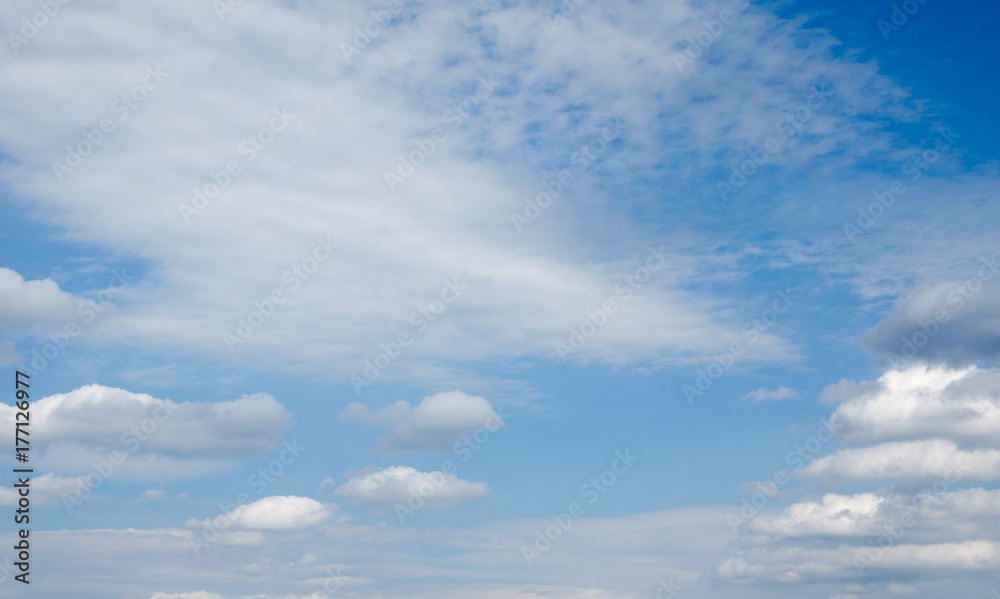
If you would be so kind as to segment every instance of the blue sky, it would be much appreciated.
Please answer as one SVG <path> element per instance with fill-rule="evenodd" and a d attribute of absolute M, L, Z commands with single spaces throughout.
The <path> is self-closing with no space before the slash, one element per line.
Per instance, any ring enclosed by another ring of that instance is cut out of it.
<path fill-rule="evenodd" d="M 0 367 L 33 373 L 33 582 L 26 591 L 5 561 L 0 596 L 190 599 L 373 597 L 601 598 L 675 597 L 987 597 L 999 586 L 1000 398 L 996 180 L 996 3 L 746 2 L 591 3 L 563 9 L 555 2 L 221 2 L 75 3 L 50 8 L 20 0 L 0 11 L 5 40 L 0 111 Z M 0 407 L 4 444 L 11 447 L 14 411 L 9 393 Z M 0 509 L 14 509 L 13 477 L 0 482 Z M 116 451 L 128 458 L 102 475 Z"/>

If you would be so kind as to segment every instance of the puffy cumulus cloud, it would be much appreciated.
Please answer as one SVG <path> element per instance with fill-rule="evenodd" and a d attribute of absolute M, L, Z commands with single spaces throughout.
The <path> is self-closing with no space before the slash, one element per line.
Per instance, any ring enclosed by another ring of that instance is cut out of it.
<path fill-rule="evenodd" d="M 66 321 L 77 318 L 76 310 L 83 300 L 61 290 L 52 279 L 26 280 L 18 273 L 6 268 L 0 268 L 0 330 L 12 333 L 23 333 L 39 325 Z"/>
<path fill-rule="evenodd" d="M 817 458 L 798 472 L 800 476 L 819 477 L 838 482 L 853 480 L 896 479 L 916 480 L 959 476 L 975 480 L 996 480 L 1000 475 L 1000 371 L 975 367 L 953 368 L 947 366 L 918 364 L 904 369 L 886 371 L 878 380 L 859 383 L 843 380 L 823 391 L 822 400 L 838 404 L 830 420 L 845 443 L 862 446 L 841 449 L 832 454 Z"/>
<path fill-rule="evenodd" d="M 359 421 L 390 429 L 389 433 L 376 441 L 372 451 L 379 453 L 444 449 L 448 449 L 464 435 L 481 428 L 493 431 L 503 426 L 503 420 L 493 408 L 489 401 L 479 396 L 473 396 L 457 390 L 427 397 L 414 407 L 405 401 L 400 401 L 388 407 L 373 411 L 360 403 L 349 404 L 340 416 L 341 420 Z"/>
<path fill-rule="evenodd" d="M 38 465 L 56 473 L 76 475 L 104 471 L 124 479 L 156 481 L 190 478 L 231 469 L 237 459 L 254 455 L 275 445 L 291 417 L 286 407 L 268 394 L 260 393 L 222 402 L 178 402 L 100 385 L 88 385 L 63 394 L 47 396 L 32 403 L 33 435 Z M 0 403 L 0 440 L 12 441 L 16 408 Z"/>
<path fill-rule="evenodd" d="M 990 257 L 982 257 L 981 263 L 968 280 L 937 283 L 901 297 L 877 325 L 860 336 L 860 340 L 873 350 L 889 354 L 889 360 L 909 359 L 948 362 L 954 365 L 996 360 L 1000 355 L 1000 279 L 996 278 L 1000 270 L 997 253 Z"/>
<path fill-rule="evenodd" d="M 434 508 L 455 506 L 466 500 L 491 494 L 490 487 L 486 483 L 461 480 L 454 474 L 447 474 L 439 471 L 421 472 L 406 466 L 391 466 L 385 469 L 372 466 L 352 474 L 351 478 L 336 490 L 337 494 L 353 498 L 364 504 L 379 508 L 391 507 L 397 505 L 406 505 L 408 500 L 415 497 L 422 499 L 422 506 Z"/>
<path fill-rule="evenodd" d="M 888 531 L 899 531 L 901 523 L 908 542 L 945 542 L 960 538 L 1000 540 L 1000 490 L 973 488 L 947 492 L 929 489 L 917 494 L 876 492 L 850 495 L 826 494 L 819 500 L 797 502 L 783 509 L 780 513 L 761 515 L 745 523 L 741 540 L 743 544 L 760 545 L 790 539 L 839 539 L 876 537 Z"/>
<path fill-rule="evenodd" d="M 729 580 L 795 583 L 853 579 L 861 573 L 896 582 L 889 594 L 911 594 L 910 577 L 942 581 L 962 573 L 987 571 L 1000 563 L 1000 489 L 966 488 L 971 482 L 1000 480 L 1000 373 L 991 369 L 920 364 L 885 372 L 877 381 L 856 382 L 843 380 L 822 392 L 822 401 L 836 405 L 830 422 L 844 442 L 852 445 L 818 457 L 794 473 L 795 478 L 820 478 L 823 485 L 856 485 L 867 480 L 888 484 L 878 491 L 845 495 L 830 492 L 819 498 L 795 502 L 778 512 L 765 512 L 741 524 L 735 543 L 745 550 L 718 566 L 717 575 Z"/>
<path fill-rule="evenodd" d="M 951 480 L 966 478 L 977 480 L 995 480 L 1000 478 L 1000 451 L 993 449 L 962 450 L 953 442 L 939 439 L 913 441 L 889 442 L 869 447 L 842 449 L 832 454 L 817 458 L 796 473 L 801 477 L 820 477 L 836 482 L 889 479 L 919 481 L 937 478 Z"/>
<path fill-rule="evenodd" d="M 993 369 L 984 370 L 973 367 L 954 369 L 944 366 L 917 365 L 903 370 L 889 370 L 873 383 L 856 384 L 844 380 L 823 393 L 828 396 L 837 395 L 840 402 L 832 417 L 845 441 L 856 445 L 882 441 L 930 438 L 948 439 L 963 445 L 1000 447 L 1000 371 Z"/>
<path fill-rule="evenodd" d="M 66 393 L 47 396 L 32 403 L 33 439 L 40 444 L 68 443 L 91 447 L 112 447 L 126 452 L 137 446 L 139 451 L 147 451 L 180 458 L 237 458 L 252 455 L 275 445 L 291 417 L 285 406 L 267 393 L 244 396 L 236 400 L 212 403 L 192 402 L 178 403 L 168 399 L 159 399 L 146 394 L 93 384 Z M 0 438 L 11 439 L 16 408 L 0 403 Z"/>
<path fill-rule="evenodd" d="M 322 503 L 310 498 L 294 496 L 269 496 L 246 505 L 242 505 L 222 515 L 222 519 L 229 523 L 225 526 L 260 531 L 292 531 L 310 528 L 329 520 L 337 506 Z M 202 521 L 190 520 L 185 524 L 189 527 L 212 526 L 217 519 L 209 519 Z"/>
<path fill-rule="evenodd" d="M 800 391 L 783 386 L 776 389 L 759 388 L 744 395 L 743 399 L 751 400 L 756 402 L 771 401 L 781 401 L 785 400 L 796 399 L 800 397 Z"/>
<path fill-rule="evenodd" d="M 852 536 L 864 533 L 869 533 L 877 529 L 877 517 L 886 498 L 874 493 L 867 493 L 847 496 L 830 493 L 823 496 L 820 502 L 810 501 L 796 503 L 784 509 L 778 516 L 759 516 L 749 521 L 746 526 L 747 531 L 752 533 L 787 537 L 820 535 L 843 536 Z"/>
<path fill-rule="evenodd" d="M 39 476 L 28 474 L 23 476 L 30 476 L 30 496 L 32 504 L 41 507 L 46 507 L 58 504 L 64 497 L 73 495 L 85 485 L 83 477 L 61 477 L 50 473 Z M 18 488 L 8 487 L 0 487 L 0 506 L 16 506 L 20 497 Z"/>

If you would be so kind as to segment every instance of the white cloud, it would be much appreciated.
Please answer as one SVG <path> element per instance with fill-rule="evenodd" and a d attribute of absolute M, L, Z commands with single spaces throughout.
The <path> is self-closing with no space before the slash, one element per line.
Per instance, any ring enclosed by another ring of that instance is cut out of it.
<path fill-rule="evenodd" d="M 877 517 L 886 498 L 874 493 L 866 493 L 847 496 L 830 493 L 823 496 L 821 502 L 809 501 L 796 503 L 786 508 L 778 516 L 769 516 L 763 515 L 753 519 L 747 524 L 747 532 L 787 537 L 820 535 L 825 536 L 852 536 L 860 534 L 871 533 L 876 530 L 879 522 Z"/>
<path fill-rule="evenodd" d="M 876 381 L 859 383 L 843 380 L 821 393 L 824 402 L 837 404 L 831 419 L 843 441 L 861 446 L 843 448 L 816 458 L 794 473 L 794 477 L 821 478 L 824 485 L 856 484 L 861 481 L 884 481 L 890 486 L 873 492 L 844 495 L 829 492 L 820 498 L 796 502 L 777 513 L 764 512 L 742 524 L 735 542 L 746 550 L 720 564 L 717 575 L 725 579 L 797 583 L 822 580 L 851 580 L 862 570 L 866 576 L 897 577 L 904 574 L 944 580 L 961 572 L 986 571 L 1000 562 L 1000 490 L 962 488 L 971 482 L 1000 480 L 1000 372 L 969 367 L 957 369 L 944 366 L 915 365 L 905 369 L 887 371 Z M 916 589 L 898 577 L 885 589 L 892 594 L 914 594 Z"/>
<path fill-rule="evenodd" d="M 292 417 L 284 406 L 268 394 L 260 393 L 222 402 L 179 402 L 101 385 L 88 385 L 66 393 L 47 396 L 32 402 L 32 440 L 39 466 L 59 473 L 82 474 L 95 472 L 95 463 L 104 464 L 118 476 L 136 480 L 162 480 L 188 478 L 231 469 L 237 459 L 254 455 L 275 445 Z M 0 439 L 12 444 L 16 407 L 0 403 Z"/>
<path fill-rule="evenodd" d="M 800 392 L 794 389 L 782 386 L 777 389 L 760 388 L 750 392 L 743 396 L 743 398 L 757 402 L 768 401 L 780 401 L 792 399 L 796 399 L 800 397 Z"/>
<path fill-rule="evenodd" d="M 727 560 L 720 565 L 717 572 L 721 578 L 735 580 L 766 580 L 778 582 L 795 583 L 819 580 L 853 580 L 858 576 L 856 558 L 865 558 L 870 547 L 866 545 L 855 546 L 841 545 L 833 548 L 790 547 L 770 549 L 751 549 Z M 872 560 L 865 570 L 870 576 L 880 572 L 934 573 L 987 572 L 1000 567 L 1000 543 L 978 540 L 959 542 L 917 545 L 905 543 L 896 544 L 879 554 L 882 558 Z"/>
<path fill-rule="evenodd" d="M 962 445 L 1000 447 L 1000 371 L 973 368 L 953 369 L 943 366 L 917 365 L 904 370 L 888 370 L 873 384 L 846 386 L 844 380 L 834 387 L 840 395 L 839 404 L 832 417 L 840 428 L 839 433 L 847 442 L 856 444 L 882 441 L 933 438 L 949 439 Z"/>
<path fill-rule="evenodd" d="M 597 588 L 578 588 L 554 585 L 472 584 L 468 585 L 440 585 L 412 586 L 392 589 L 392 599 L 463 599 L 469 597 L 488 599 L 589 599 L 637 599 L 634 594 L 609 591 Z M 273 595 L 247 595 L 226 597 L 202 591 L 193 593 L 175 594 L 156 593 L 148 599 L 330 599 L 337 595 L 327 592 L 320 591 L 303 595 L 297 594 Z M 385 599 L 386 595 L 380 591 L 354 591 L 350 596 L 355 599 Z M 346 585 L 354 582 L 351 577 L 341 576 L 340 580 Z"/>
<path fill-rule="evenodd" d="M 425 508 L 453 507 L 466 500 L 491 494 L 489 486 L 485 483 L 470 482 L 459 478 L 454 474 L 447 474 L 439 471 L 421 472 L 407 466 L 391 466 L 384 469 L 372 466 L 353 474 L 350 479 L 336 490 L 337 494 L 351 497 L 365 504 L 376 507 L 391 507 L 397 505 L 406 505 L 415 496 Z"/>
<path fill-rule="evenodd" d="M 56 505 L 66 496 L 74 494 L 81 488 L 85 488 L 83 477 L 62 477 L 50 473 L 39 476 L 27 473 L 20 476 L 29 477 L 30 498 L 33 505 L 44 507 Z M 16 506 L 20 497 L 18 488 L 10 487 L 0 487 L 0 506 Z"/>
<path fill-rule="evenodd" d="M 41 443 L 69 442 L 95 446 L 110 446 L 126 452 L 135 444 L 170 456 L 220 458 L 249 456 L 273 446 L 290 420 L 290 414 L 284 406 L 267 393 L 260 393 L 229 401 L 212 403 L 188 402 L 179 403 L 121 389 L 92 384 L 64 393 L 44 397 L 32 403 L 33 439 Z M 0 438 L 11 439 L 16 408 L 0 403 Z"/>
<path fill-rule="evenodd" d="M 405 401 L 399 401 L 390 406 L 374 411 L 359 403 L 349 404 L 340 416 L 341 420 L 355 420 L 391 429 L 387 435 L 378 439 L 373 448 L 376 453 L 446 449 L 450 448 L 464 435 L 481 428 L 495 430 L 503 426 L 503 420 L 494 410 L 489 401 L 482 397 L 469 395 L 457 390 L 425 397 L 416 407 Z"/>
<path fill-rule="evenodd" d="M 203 521 L 189 520 L 185 525 L 189 527 L 210 526 L 217 520 L 228 522 L 223 528 L 233 527 L 251 530 L 266 531 L 292 531 L 310 528 L 329 520 L 337 507 L 331 504 L 324 504 L 310 498 L 294 496 L 269 496 L 249 504 L 240 506 L 216 518 L 209 518 Z"/>
<path fill-rule="evenodd" d="M 719 281 L 741 276 L 716 244 L 690 232 L 652 234 L 643 222 L 628 220 L 629 208 L 611 190 L 645 175 L 677 174 L 682 190 L 702 168 L 705 155 L 732 162 L 773 133 L 773 123 L 807 99 L 811 84 L 827 82 L 837 95 L 809 120 L 821 135 L 797 137 L 771 163 L 796 165 L 818 156 L 845 161 L 890 148 L 890 138 L 870 126 L 876 117 L 913 115 L 902 106 L 906 95 L 872 66 L 834 57 L 836 39 L 760 10 L 746 11 L 712 46 L 711 55 L 679 71 L 670 57 L 718 11 L 715 6 L 625 4 L 581 12 L 557 32 L 551 32 L 545 12 L 527 4 L 431 3 L 389 28 L 349 66 L 340 49 L 370 17 L 356 6 L 335 12 L 316 4 L 243 6 L 221 26 L 204 4 L 153 2 L 136 11 L 68 9 L 47 26 L 47 54 L 26 51 L 0 68 L 13 91 L 0 100 L 1 128 L 10 145 L 4 171 L 11 193 L 30 199 L 80 239 L 144 258 L 155 267 L 99 335 L 140 347 L 191 351 L 223 361 L 302 367 L 346 378 L 404 331 L 413 333 L 410 316 L 438 296 L 445 278 L 458 277 L 468 290 L 400 356 L 386 377 L 429 376 L 416 359 L 451 368 L 451 362 L 486 358 L 555 357 L 554 346 L 606 299 L 621 298 L 614 285 L 640 266 L 648 247 L 669 242 L 677 260 L 641 288 L 574 357 L 585 362 L 676 364 L 707 356 L 740 336 L 739 301 L 710 288 L 690 289 L 689 272 L 721 271 Z M 610 150 L 522 234 L 515 233 L 510 216 L 541 191 L 540 181 L 570 165 L 570 155 L 618 114 L 628 122 L 621 147 Z M 382 185 L 383 174 L 435 126 L 446 127 L 449 140 L 394 194 Z M 274 288 L 287 291 L 287 301 L 231 357 L 222 338 Z M 106 115 L 117 127 L 81 166 L 58 182 L 50 166 Z M 234 158 L 243 169 L 202 213 L 186 224 L 176 208 Z M 235 151 L 240 140 L 257 131 L 283 106 L 296 117 L 252 163 Z M 341 247 L 292 293 L 281 275 L 309 255 L 317 237 L 329 234 Z M 442 120 L 444 112 L 476 88 L 479 76 L 492 76 L 498 90 L 455 130 Z M 122 121 L 110 109 L 110 102 L 134 86 L 157 64 L 169 75 Z M 789 344 L 769 332 L 761 336 L 747 358 L 773 360 L 793 358 Z M 96 56 L 79 45 L 131 30 Z M 255 62 L 255 71 L 213 67 L 234 55 Z M 178 17 L 190 33 L 179 45 L 171 21 Z M 145 182 L 149 201 L 137 204 L 127 198 Z M 407 78 L 376 76 L 399 68 L 405 55 Z M 609 185 L 588 185 L 599 169 Z M 330 96 L 343 99 L 337 112 L 327 108 Z M 295 57 L 295 69 L 273 57 Z M 14 30 L 20 21 L 12 17 L 1 22 Z M 329 139 L 353 139 L 352 144 L 329 144 Z M 587 251 L 595 243 L 610 251 Z"/>
<path fill-rule="evenodd" d="M 391 523 L 366 525 L 334 521 L 286 534 L 230 528 L 225 533 L 261 532 L 264 548 L 243 549 L 226 539 L 227 547 L 207 548 L 196 559 L 188 542 L 201 534 L 200 528 L 164 529 L 32 531 L 41 545 L 50 548 L 51 560 L 65 565 L 57 572 L 40 570 L 37 582 L 57 591 L 78 592 L 83 584 L 95 598 L 124 593 L 143 598 L 153 592 L 182 593 L 200 590 L 219 593 L 230 599 L 243 599 L 249 595 L 309 597 L 344 563 L 342 578 L 353 587 L 343 594 L 361 599 L 377 599 L 380 595 L 416 599 L 439 597 L 536 597 L 630 599 L 653 596 L 660 577 L 672 576 L 695 596 L 715 599 L 730 596 L 712 589 L 707 580 L 697 580 L 732 553 L 722 508 L 697 508 L 610 518 L 586 517 L 575 520 L 570 534 L 531 568 L 525 567 L 519 545 L 533 542 L 535 530 L 552 524 L 547 515 L 536 520 L 500 521 L 471 528 L 441 528 L 395 527 Z M 521 572 L 516 581 L 482 580 L 492 572 Z M 116 564 L 121 572 L 111 579 L 104 570 L 94 569 L 91 561 Z M 436 584 L 426 576 L 454 577 L 448 584 Z M 5 532 L 0 539 L 6 545 L 13 535 Z M 751 593 L 749 599 L 766 599 Z"/>
<path fill-rule="evenodd" d="M 839 482 L 844 481 L 890 479 L 901 480 L 954 479 L 995 480 L 1000 478 L 1000 451 L 992 449 L 976 450 L 961 450 L 952 442 L 940 439 L 899 442 L 888 442 L 870 447 L 846 449 L 816 459 L 797 472 L 805 477 L 821 477 Z"/>
<path fill-rule="evenodd" d="M 996 530 L 995 523 L 1000 520 L 1000 491 L 974 488 L 945 492 L 932 489 L 918 494 L 890 493 L 885 491 L 850 495 L 826 494 L 818 501 L 811 500 L 794 503 L 776 514 L 761 514 L 744 525 L 742 541 L 754 545 L 764 545 L 787 539 L 807 539 L 817 543 L 819 539 L 865 539 L 891 531 L 899 531 L 902 523 L 906 540 L 912 542 L 944 542 L 970 538 L 1000 540 L 1000 531 Z"/>
<path fill-rule="evenodd" d="M 6 268 L 0 268 L 0 331 L 23 333 L 39 325 L 71 320 L 77 318 L 76 309 L 82 300 L 59 289 L 59 285 L 50 279 L 26 280 L 18 273 Z"/>
<path fill-rule="evenodd" d="M 532 584 L 473 584 L 445 586 L 441 585 L 414 586 L 394 590 L 393 597 L 400 599 L 464 599 L 470 597 L 485 599 L 636 599 L 636 594 L 618 592 L 597 588 L 584 588 L 568 586 Z M 380 599 L 385 596 L 379 591 L 360 592 L 357 599 Z"/>

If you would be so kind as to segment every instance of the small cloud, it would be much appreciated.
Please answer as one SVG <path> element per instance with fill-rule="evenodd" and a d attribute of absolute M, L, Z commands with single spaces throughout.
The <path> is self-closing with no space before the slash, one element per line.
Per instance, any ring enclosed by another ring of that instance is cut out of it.
<path fill-rule="evenodd" d="M 182 492 L 177 495 L 175 499 L 180 500 L 185 500 L 189 497 L 188 493 L 184 492 Z"/>
<path fill-rule="evenodd" d="M 785 400 L 796 399 L 801 396 L 799 391 L 784 386 L 777 389 L 760 388 L 749 393 L 743 396 L 742 399 L 748 399 L 756 402 L 771 401 L 781 401 Z"/>
<path fill-rule="evenodd" d="M 293 496 L 269 496 L 247 505 L 242 505 L 220 516 L 234 527 L 248 530 L 289 531 L 300 530 L 314 526 L 328 520 L 336 509 L 335 505 L 321 503 L 310 498 Z M 213 519 L 209 518 L 203 521 L 192 519 L 186 522 L 186 526 L 193 528 L 200 526 L 212 526 Z"/>
<path fill-rule="evenodd" d="M 445 507 L 452 507 L 468 499 L 490 495 L 491 491 L 486 483 L 462 480 L 455 475 L 436 471 L 425 473 L 406 466 L 391 466 L 384 469 L 371 466 L 353 474 L 349 480 L 335 491 L 338 495 L 349 496 L 369 506 L 379 508 L 405 504 L 415 497 L 422 500 L 420 504 L 430 508 Z"/>
<path fill-rule="evenodd" d="M 415 407 L 405 401 L 399 401 L 392 405 L 373 411 L 359 403 L 352 403 L 346 407 L 340 417 L 341 421 L 358 421 L 389 429 L 388 434 L 378 439 L 372 449 L 376 453 L 386 453 L 448 449 L 463 436 L 481 428 L 496 430 L 503 426 L 503 419 L 493 408 L 490 402 L 482 397 L 469 395 L 459 390 L 427 396 Z"/>
<path fill-rule="evenodd" d="M 328 477 L 321 482 L 318 487 L 318 492 L 322 492 L 324 488 L 335 485 L 335 481 L 332 477 Z"/>
<path fill-rule="evenodd" d="M 143 501 L 145 502 L 163 500 L 167 499 L 168 497 L 167 493 L 161 489 L 150 489 L 143 492 L 139 497 L 139 501 Z"/>

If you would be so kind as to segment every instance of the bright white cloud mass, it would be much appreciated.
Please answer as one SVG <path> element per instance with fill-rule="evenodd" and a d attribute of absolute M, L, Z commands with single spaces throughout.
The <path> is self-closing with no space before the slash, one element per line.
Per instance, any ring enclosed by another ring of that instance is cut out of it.
<path fill-rule="evenodd" d="M 291 419 L 289 411 L 271 396 L 263 393 L 215 403 L 187 402 L 182 403 L 100 385 L 88 385 L 66 393 L 39 398 L 32 404 L 31 440 L 35 458 L 46 468 L 61 474 L 80 476 L 96 473 L 99 478 L 107 478 L 100 472 L 112 469 L 117 477 L 146 480 L 187 478 L 234 468 L 237 459 L 255 455 L 276 445 Z M 0 437 L 11 446 L 15 440 L 16 406 L 0 405 Z"/>
<path fill-rule="evenodd" d="M 995 3 L 727 0 L 608 3 L 557 1 L 377 2 L 11 0 L 0 9 L 0 390 L 0 512 L 0 596 L 138 599 L 727 598 L 1000 597 L 1000 338 L 997 180 L 1000 170 Z M 23 525 L 31 529 L 29 586 L 19 579 L 13 547 Z M 14 521 L 22 502 L 30 502 L 30 523 Z"/>
<path fill-rule="evenodd" d="M 329 519 L 332 513 L 332 508 L 312 499 L 304 497 L 275 497 L 266 497 L 248 505 L 242 505 L 222 515 L 221 518 L 231 526 L 239 528 L 272 531 L 280 531 L 299 530 L 313 527 Z M 189 521 L 188 526 L 196 527 L 200 524 L 211 526 L 213 521 L 208 518 L 205 522 Z"/>

